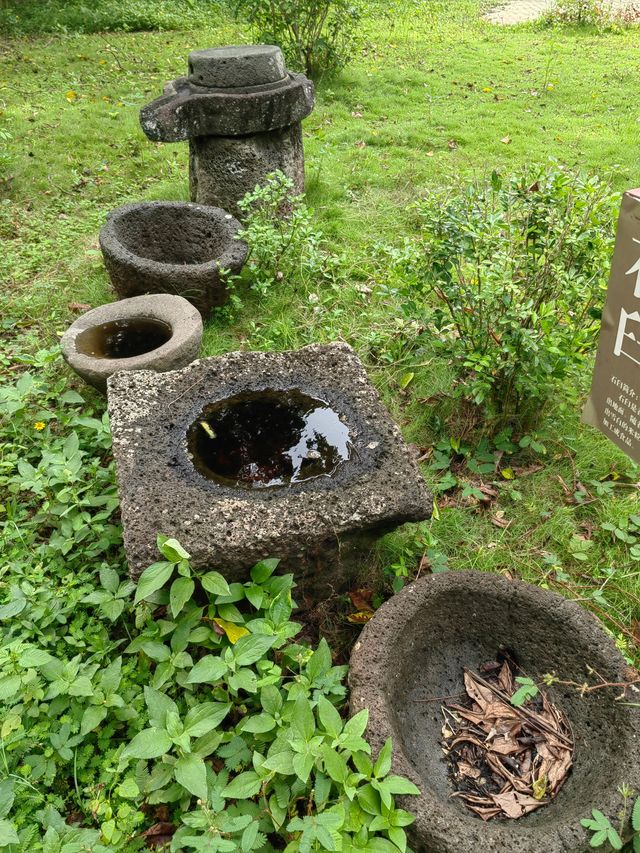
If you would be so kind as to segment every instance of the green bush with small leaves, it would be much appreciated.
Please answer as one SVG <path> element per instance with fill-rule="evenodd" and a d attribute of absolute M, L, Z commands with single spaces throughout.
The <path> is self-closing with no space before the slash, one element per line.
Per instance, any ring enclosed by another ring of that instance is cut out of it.
<path fill-rule="evenodd" d="M 319 287 L 323 280 L 331 281 L 338 262 L 335 256 L 329 254 L 322 245 L 322 235 L 313 223 L 311 212 L 305 204 L 303 196 L 296 194 L 293 181 L 279 170 L 267 175 L 264 185 L 247 194 L 238 204 L 243 213 L 243 226 L 237 236 L 248 244 L 249 250 L 248 266 L 252 289 L 264 295 L 275 286 L 281 287 L 300 282 L 309 282 Z"/>
<path fill-rule="evenodd" d="M 425 341 L 449 359 L 454 376 L 454 393 L 480 407 L 482 416 L 496 432 L 510 424 L 521 432 L 535 425 L 559 382 L 569 382 L 595 346 L 613 246 L 613 223 L 618 200 L 602 180 L 554 166 L 542 169 L 527 169 L 505 179 L 495 172 L 487 183 L 458 185 L 433 193 L 415 205 L 420 237 L 390 254 L 400 273 L 399 289 L 407 313 L 426 319 Z"/>
<path fill-rule="evenodd" d="M 354 57 L 358 43 L 359 29 L 362 13 L 362 4 L 357 0 L 234 0 L 235 10 L 252 26 L 258 42 L 278 45 L 282 48 L 289 66 L 314 78 L 336 71 L 343 67 Z"/>

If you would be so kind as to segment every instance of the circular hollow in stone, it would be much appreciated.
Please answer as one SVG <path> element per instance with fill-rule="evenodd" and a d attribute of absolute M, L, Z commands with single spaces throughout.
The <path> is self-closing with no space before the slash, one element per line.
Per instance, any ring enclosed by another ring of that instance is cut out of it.
<path fill-rule="evenodd" d="M 296 390 L 281 391 L 265 390 L 239 394 L 206 406 L 188 430 L 187 443 L 195 468 L 202 476 L 226 485 L 248 488 L 283 486 L 333 474 L 340 465 L 349 458 L 351 450 L 348 427 L 329 404 Z"/>
<path fill-rule="evenodd" d="M 163 372 L 184 367 L 192 362 L 199 354 L 203 328 L 201 315 L 188 301 L 178 296 L 160 294 L 135 297 L 104 305 L 89 311 L 77 319 L 67 330 L 61 340 L 62 353 L 66 361 L 85 381 L 105 393 L 107 378 L 119 370 L 137 370 L 146 369 Z"/>
<path fill-rule="evenodd" d="M 169 324 L 159 320 L 145 317 L 133 317 L 103 323 L 86 329 L 77 336 L 75 343 L 77 351 L 84 355 L 102 359 L 120 359 L 140 356 L 154 351 L 166 343 L 172 336 L 172 329 Z"/>
<path fill-rule="evenodd" d="M 190 80 L 195 84 L 210 88 L 244 88 L 275 83 L 284 79 L 287 74 L 284 58 L 280 47 L 273 45 L 243 45 L 203 49 L 193 51 L 189 54 L 188 67 Z"/>
<path fill-rule="evenodd" d="M 394 771 L 410 777 L 421 789 L 421 796 L 400 798 L 402 806 L 416 815 L 416 823 L 408 829 L 412 848 L 418 853 L 477 853 L 481 851 L 517 851 L 521 853 L 585 853 L 590 849 L 589 836 L 579 823 L 596 806 L 613 820 L 622 805 L 618 787 L 640 777 L 640 710 L 614 701 L 620 690 L 601 689 L 582 695 L 577 687 L 555 684 L 547 690 L 550 700 L 566 714 L 573 731 L 575 747 L 573 770 L 555 799 L 549 805 L 517 820 L 483 822 L 454 797 L 441 747 L 442 701 L 463 691 L 463 668 L 477 672 L 480 664 L 493 658 L 500 649 L 508 650 L 525 673 L 538 682 L 543 674 L 554 672 L 560 680 L 582 683 L 596 679 L 588 670 L 590 666 L 607 682 L 624 682 L 625 661 L 594 617 L 576 603 L 531 585 L 480 572 L 452 571 L 418 580 L 383 605 L 363 631 L 352 652 L 350 672 L 351 713 L 369 708 L 368 736 L 375 752 L 391 736 L 394 748 Z"/>
<path fill-rule="evenodd" d="M 169 293 L 185 297 L 206 317 L 214 307 L 224 304 L 229 296 L 220 274 L 221 268 L 237 275 L 244 264 L 248 251 L 245 243 L 234 238 L 241 224 L 223 209 L 184 202 L 144 202 L 126 205 L 111 212 L 100 233 L 100 243 L 106 267 L 118 295 L 123 298 L 150 293 Z"/>

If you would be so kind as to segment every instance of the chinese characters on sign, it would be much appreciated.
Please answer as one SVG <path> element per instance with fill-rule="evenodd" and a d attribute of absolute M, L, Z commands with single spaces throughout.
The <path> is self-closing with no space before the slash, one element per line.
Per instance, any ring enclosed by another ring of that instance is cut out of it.
<path fill-rule="evenodd" d="M 602 319 L 601 331 L 590 396 L 583 411 L 583 421 L 598 428 L 635 461 L 640 462 L 640 189 L 625 192 L 619 217 L 613 262 Z"/>

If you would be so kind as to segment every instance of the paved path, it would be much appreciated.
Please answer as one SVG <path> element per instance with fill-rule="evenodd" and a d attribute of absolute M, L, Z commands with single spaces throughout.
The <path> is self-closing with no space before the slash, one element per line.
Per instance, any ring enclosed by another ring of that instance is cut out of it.
<path fill-rule="evenodd" d="M 503 25 L 512 25 L 536 20 L 555 6 L 554 0 L 511 0 L 505 4 L 497 6 L 486 13 L 485 18 L 491 23 Z M 632 6 L 640 8 L 639 0 L 611 0 L 606 4 L 613 11 L 620 10 Z"/>

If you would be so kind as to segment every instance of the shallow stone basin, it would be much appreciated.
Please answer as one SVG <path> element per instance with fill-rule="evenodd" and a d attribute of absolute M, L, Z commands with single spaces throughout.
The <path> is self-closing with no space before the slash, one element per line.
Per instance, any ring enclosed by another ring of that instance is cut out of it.
<path fill-rule="evenodd" d="M 429 518 L 433 502 L 410 451 L 367 378 L 361 362 L 349 346 L 315 345 L 284 353 L 238 352 L 197 362 L 182 370 L 160 375 L 148 373 L 119 373 L 109 381 L 108 398 L 127 556 L 133 579 L 157 559 L 156 540 L 158 532 L 176 537 L 191 555 L 194 568 L 216 568 L 230 580 L 245 580 L 252 564 L 265 557 L 281 557 L 283 568 L 293 571 L 311 597 L 323 597 L 346 586 L 353 572 L 360 570 L 375 538 L 404 522 Z"/>
<path fill-rule="evenodd" d="M 106 267 L 116 292 L 121 298 L 150 293 L 169 293 L 187 298 L 205 318 L 214 307 L 224 304 L 228 298 L 228 292 L 220 272 L 225 269 L 236 275 L 244 265 L 248 250 L 246 244 L 234 237 L 241 224 L 233 217 L 219 208 L 183 202 L 146 202 L 126 205 L 111 211 L 100 233 L 100 243 Z"/>
<path fill-rule="evenodd" d="M 574 767 L 555 801 L 518 820 L 484 822 L 467 810 L 459 799 L 454 800 L 440 744 L 442 723 L 441 701 L 426 702 L 422 700 L 450 696 L 463 690 L 463 667 L 477 671 L 479 664 L 492 659 L 501 648 L 508 651 L 527 674 L 536 679 L 552 671 L 562 680 L 592 683 L 597 679 L 586 670 L 590 666 L 609 682 L 625 681 L 625 661 L 595 618 L 577 604 L 531 585 L 477 572 L 453 571 L 418 580 L 383 605 L 364 629 L 352 653 L 350 675 L 351 713 L 370 708 L 368 735 L 376 751 L 389 736 L 394 742 L 394 770 L 410 777 L 422 789 L 421 797 L 404 797 L 402 805 L 418 817 L 410 831 L 410 844 L 417 853 L 479 853 L 483 851 L 530 853 L 587 853 L 590 838 L 579 822 L 597 807 L 616 822 L 622 799 L 617 787 L 625 783 L 634 787 L 640 777 L 640 709 L 614 701 L 620 690 L 599 690 L 583 695 L 575 687 L 555 685 L 547 690 L 552 701 L 565 712 L 572 727 L 575 741 Z"/>
<path fill-rule="evenodd" d="M 72 368 L 85 381 L 105 394 L 108 377 L 120 370 L 150 370 L 161 372 L 181 368 L 193 361 L 199 353 L 203 329 L 202 319 L 197 310 L 182 297 L 165 294 L 151 294 L 109 303 L 88 311 L 74 321 L 61 338 L 62 355 Z"/>

